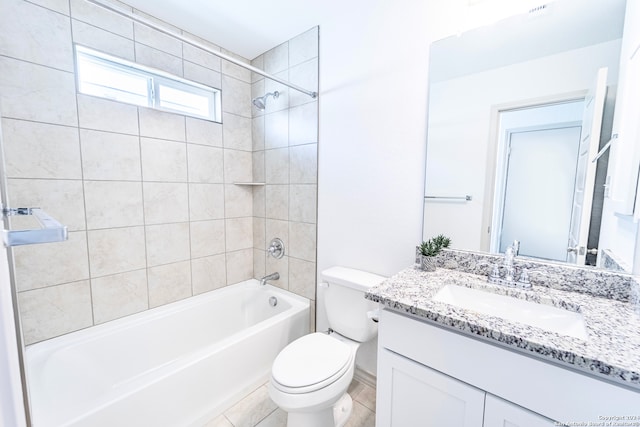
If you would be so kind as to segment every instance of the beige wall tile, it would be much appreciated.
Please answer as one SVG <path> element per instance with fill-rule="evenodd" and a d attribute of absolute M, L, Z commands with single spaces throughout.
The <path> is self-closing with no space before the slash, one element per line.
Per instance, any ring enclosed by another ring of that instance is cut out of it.
<path fill-rule="evenodd" d="M 223 129 L 224 147 L 238 150 L 251 151 L 252 149 L 252 130 L 251 125 L 252 119 L 229 113 L 223 113 L 224 131 Z"/>
<path fill-rule="evenodd" d="M 251 128 L 252 136 L 252 140 L 253 144 L 252 147 L 254 151 L 264 150 L 265 146 L 265 118 L 266 117 L 262 116 L 252 118 L 252 130 Z"/>
<path fill-rule="evenodd" d="M 292 221 L 314 223 L 316 222 L 317 198 L 317 194 L 316 185 L 290 185 L 290 195 L 289 218 Z"/>
<path fill-rule="evenodd" d="M 222 85 L 221 78 L 221 74 L 208 68 L 204 67 L 200 65 L 189 62 L 184 62 L 183 65 L 185 78 L 202 84 L 213 88 L 220 89 Z"/>
<path fill-rule="evenodd" d="M 91 280 L 91 285 L 93 310 L 95 325 L 149 309 L 148 308 L 147 275 L 145 269 L 135 271 L 97 278 Z"/>
<path fill-rule="evenodd" d="M 221 72 L 221 59 L 218 57 L 212 54 L 194 46 L 184 43 L 183 46 L 183 54 L 184 60 L 207 68 L 211 70 Z"/>
<path fill-rule="evenodd" d="M 78 282 L 18 293 L 18 301 L 24 339 L 26 345 L 91 326 L 93 322 L 89 281 Z"/>
<path fill-rule="evenodd" d="M 69 0 L 31 0 L 30 2 L 52 10 L 68 16 L 69 14 Z"/>
<path fill-rule="evenodd" d="M 273 148 L 285 147 L 289 145 L 289 114 L 288 110 L 271 113 L 265 115 L 264 132 L 265 136 L 264 145 L 266 149 Z"/>
<path fill-rule="evenodd" d="M 246 217 L 253 215 L 253 188 L 250 186 L 243 186 L 231 184 L 225 184 L 225 215 L 227 218 Z"/>
<path fill-rule="evenodd" d="M 294 222 L 289 222 L 289 256 L 314 262 L 316 261 L 316 225 L 314 224 Z"/>
<path fill-rule="evenodd" d="M 263 218 L 253 217 L 253 247 L 256 249 L 265 250 L 267 246 L 266 235 L 266 220 Z"/>
<path fill-rule="evenodd" d="M 189 215 L 191 221 L 219 219 L 224 218 L 224 186 L 221 184 L 189 184 Z"/>
<path fill-rule="evenodd" d="M 133 135 L 138 135 L 138 120 L 137 107 L 130 105 L 98 98 L 86 95 L 78 94 L 77 98 L 80 127 L 87 129 L 91 129 L 122 133 Z"/>
<path fill-rule="evenodd" d="M 318 37 L 318 32 L 319 28 L 317 26 L 289 40 L 289 66 L 293 68 L 293 66 L 317 57 L 319 53 L 318 46 L 319 42 Z"/>
<path fill-rule="evenodd" d="M 97 277 L 146 268 L 144 227 L 128 227 L 126 228 L 109 229 L 89 231 L 88 236 L 89 257 L 92 277 Z"/>
<path fill-rule="evenodd" d="M 285 220 L 289 220 L 289 186 L 285 185 L 266 185 L 265 208 L 265 216 L 268 218 Z"/>
<path fill-rule="evenodd" d="M 246 82 L 251 83 L 251 71 L 243 67 L 241 67 L 231 62 L 226 60 L 222 60 L 222 73 L 236 78 Z M 225 49 L 222 49 L 221 52 L 243 63 L 250 65 L 250 61 L 243 57 Z"/>
<path fill-rule="evenodd" d="M 80 129 L 80 139 L 82 150 L 82 162 L 84 179 L 97 180 L 141 180 L 140 142 L 137 136 L 106 132 Z"/>
<path fill-rule="evenodd" d="M 63 125 L 76 126 L 78 121 L 75 97 L 75 79 L 73 73 L 58 70 L 6 57 L 0 57 L 0 102 L 3 118 L 15 118 Z M 29 82 L 28 86 L 25 82 Z"/>
<path fill-rule="evenodd" d="M 148 269 L 149 305 L 151 308 L 177 301 L 191 296 L 191 272 L 190 261 L 176 263 L 153 267 Z"/>
<path fill-rule="evenodd" d="M 253 255 L 253 262 L 254 278 L 259 280 L 266 275 L 265 268 L 266 270 L 266 251 L 254 248 Z"/>
<path fill-rule="evenodd" d="M 11 57 L 71 72 L 74 70 L 71 37 L 71 27 L 68 17 L 39 6 L 20 0 L 3 0 L 0 16 L 0 27 L 3 33 L 10 36 L 0 37 L 0 54 Z"/>
<path fill-rule="evenodd" d="M 144 181 L 179 182 L 187 182 L 187 148 L 185 143 L 147 138 L 141 138 L 140 143 L 141 147 L 142 175 Z"/>
<path fill-rule="evenodd" d="M 318 91 L 318 59 L 314 59 L 295 66 L 289 70 L 289 81 L 292 83 L 311 91 Z M 289 95 L 289 103 L 291 107 L 297 106 L 315 101 L 313 98 L 306 94 L 296 91 L 291 91 Z"/>
<path fill-rule="evenodd" d="M 120 227 L 143 225 L 143 207 L 142 184 L 138 182 L 108 181 L 85 181 L 84 186 L 87 221 L 87 229 L 94 229 Z"/>
<path fill-rule="evenodd" d="M 168 73 L 175 76 L 182 77 L 183 75 L 183 62 L 181 58 L 140 43 L 135 43 L 135 62 L 142 65 Z"/>
<path fill-rule="evenodd" d="M 225 220 L 226 251 L 234 251 L 242 249 L 253 248 L 253 221 L 251 217 L 245 218 L 229 218 Z"/>
<path fill-rule="evenodd" d="M 139 107 L 140 135 L 153 138 L 184 142 L 186 133 L 185 124 L 185 117 L 177 114 L 159 111 L 147 108 Z"/>
<path fill-rule="evenodd" d="M 26 179 L 8 179 L 8 188 L 9 205 L 23 207 L 39 207 L 61 223 L 68 227 L 69 232 L 86 229 L 83 188 L 81 180 L 48 180 Z M 12 217 L 11 221 L 12 225 L 17 217 Z"/>
<path fill-rule="evenodd" d="M 232 252 L 227 252 L 226 257 L 227 285 L 233 284 L 253 278 L 253 249 L 250 248 Z"/>
<path fill-rule="evenodd" d="M 89 269 L 87 253 L 87 240 L 86 232 L 68 232 L 68 240 L 64 242 L 14 247 L 15 278 L 18 291 L 23 291 L 51 286 L 59 284 L 89 279 Z"/>
<path fill-rule="evenodd" d="M 253 215 L 257 217 L 265 218 L 266 191 L 265 186 L 259 186 L 253 188 Z"/>
<path fill-rule="evenodd" d="M 217 255 L 194 259 L 191 260 L 193 295 L 199 294 L 226 286 L 226 262 L 224 253 Z"/>
<path fill-rule="evenodd" d="M 260 69 L 264 69 L 264 55 L 259 55 L 259 56 L 251 60 L 251 64 L 255 67 Z M 264 79 L 262 75 L 255 73 L 252 72 L 252 82 L 256 82 L 256 81 Z"/>
<path fill-rule="evenodd" d="M 279 149 L 271 149 L 265 150 L 265 175 L 267 184 L 289 184 L 289 148 L 281 148 Z"/>
<path fill-rule="evenodd" d="M 191 248 L 191 257 L 196 258 L 225 253 L 225 220 L 212 220 L 210 221 L 198 221 L 190 222 Z"/>
<path fill-rule="evenodd" d="M 283 258 L 277 259 L 267 255 L 266 260 L 265 274 L 270 274 L 276 272 L 280 273 L 280 278 L 277 280 L 268 282 L 273 285 L 283 289 L 288 290 L 289 286 L 289 256 L 284 256 Z"/>
<path fill-rule="evenodd" d="M 252 182 L 260 182 L 264 183 L 266 178 L 265 167 L 265 150 L 255 151 L 252 154 Z"/>
<path fill-rule="evenodd" d="M 268 51 L 263 54 L 264 58 L 264 70 L 268 73 L 274 74 L 286 70 L 289 66 L 289 47 L 288 42 L 286 42 Z"/>
<path fill-rule="evenodd" d="M 220 123 L 190 117 L 186 117 L 186 136 L 187 142 L 212 146 L 221 147 L 223 146 L 223 125 Z"/>
<path fill-rule="evenodd" d="M 189 189 L 187 183 L 148 183 L 143 183 L 144 211 L 145 223 L 148 225 L 155 224 L 189 221 Z"/>
<path fill-rule="evenodd" d="M 131 61 L 135 61 L 135 54 L 134 43 L 131 39 L 123 37 L 113 33 L 74 19 L 72 23 L 73 38 L 75 43 L 124 59 Z"/>
<path fill-rule="evenodd" d="M 182 42 L 176 39 L 144 25 L 136 23 L 134 23 L 134 37 L 135 41 L 160 50 L 178 57 L 182 58 Z"/>
<path fill-rule="evenodd" d="M 315 299 L 316 285 L 316 266 L 315 262 L 311 262 L 289 257 L 289 290 L 292 292 L 310 299 Z"/>
<path fill-rule="evenodd" d="M 80 148 L 77 129 L 65 126 L 51 125 L 20 120 L 2 119 L 2 133 L 5 156 L 6 176 L 20 178 L 46 178 L 69 179 L 82 179 L 80 160 Z"/>
<path fill-rule="evenodd" d="M 222 75 L 222 101 L 223 111 L 246 117 L 251 117 L 251 85 L 247 83 L 226 75 Z"/>
<path fill-rule="evenodd" d="M 147 265 L 149 267 L 182 261 L 189 260 L 190 254 L 189 223 L 178 223 L 174 224 L 170 224 L 154 225 L 145 227 L 145 233 L 147 253 Z"/>
<path fill-rule="evenodd" d="M 290 159 L 290 182 L 293 184 L 304 184 L 308 183 L 315 184 L 317 181 L 317 144 L 307 144 L 298 146 L 290 147 L 289 151 Z"/>
<path fill-rule="evenodd" d="M 132 21 L 128 19 L 115 14 L 103 8 L 83 0 L 70 0 L 71 10 L 71 16 L 75 19 L 85 22 L 129 39 L 133 39 L 133 25 Z M 121 2 L 118 6 L 123 7 L 129 11 L 133 10 L 129 7 L 124 7 Z"/>
<path fill-rule="evenodd" d="M 289 248 L 290 244 L 289 229 L 289 222 L 280 220 L 266 219 L 265 224 L 265 244 L 264 248 L 266 249 L 270 242 L 274 238 L 280 238 L 284 242 L 285 246 L 285 254 L 289 255 L 290 250 Z"/>
<path fill-rule="evenodd" d="M 224 149 L 224 179 L 225 183 L 244 182 L 250 182 L 252 179 L 252 152 Z"/>
<path fill-rule="evenodd" d="M 292 108 L 289 111 L 289 146 L 312 143 L 316 143 L 318 139 L 318 119 L 317 102 L 313 102 Z"/>
<path fill-rule="evenodd" d="M 223 149 L 219 148 L 193 144 L 187 144 L 188 162 L 188 174 L 189 182 L 208 183 L 222 183 L 224 179 L 223 154 Z"/>

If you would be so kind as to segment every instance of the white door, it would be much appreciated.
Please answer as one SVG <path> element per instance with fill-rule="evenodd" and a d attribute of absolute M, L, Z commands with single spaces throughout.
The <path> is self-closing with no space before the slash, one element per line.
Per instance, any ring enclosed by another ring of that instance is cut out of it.
<path fill-rule="evenodd" d="M 558 261 L 567 261 L 566 241 L 569 235 L 576 173 L 576 166 L 581 130 L 579 125 L 537 127 L 509 132 L 508 150 L 501 223 L 499 229 L 500 237 L 499 252 L 503 254 L 505 250 L 515 239 L 520 241 L 520 255 Z"/>
<path fill-rule="evenodd" d="M 580 265 L 585 265 L 588 234 L 590 222 L 593 194 L 595 182 L 596 168 L 597 164 L 592 161 L 597 153 L 599 144 L 604 106 L 607 88 L 607 68 L 601 68 L 598 72 L 595 84 L 589 91 L 585 99 L 583 120 L 575 187 L 570 231 L 567 250 L 569 254 L 566 261 Z"/>
<path fill-rule="evenodd" d="M 482 426 L 485 392 L 404 357 L 385 349 L 379 351 L 378 370 L 378 392 L 376 415 L 376 426 L 385 427 L 477 427 Z"/>
<path fill-rule="evenodd" d="M 536 413 L 504 400 L 487 393 L 485 403 L 485 410 L 483 427 L 551 427 L 559 425 L 553 421 Z"/>

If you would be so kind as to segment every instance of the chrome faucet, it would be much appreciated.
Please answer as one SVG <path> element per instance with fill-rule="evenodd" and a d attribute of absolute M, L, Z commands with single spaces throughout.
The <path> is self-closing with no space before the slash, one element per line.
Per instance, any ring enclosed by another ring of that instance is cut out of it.
<path fill-rule="evenodd" d="M 516 270 L 514 263 L 515 258 L 518 254 L 520 246 L 520 242 L 518 240 L 514 240 L 513 244 L 506 248 L 502 265 L 505 271 L 504 275 L 501 275 L 499 265 L 495 264 L 488 278 L 488 282 L 503 285 L 510 287 L 531 288 L 531 284 L 529 278 L 527 270 L 523 268 L 516 282 Z"/>
<path fill-rule="evenodd" d="M 278 280 L 280 277 L 279 273 L 277 272 L 270 274 L 260 279 L 260 284 L 264 286 L 267 282 L 269 280 Z"/>

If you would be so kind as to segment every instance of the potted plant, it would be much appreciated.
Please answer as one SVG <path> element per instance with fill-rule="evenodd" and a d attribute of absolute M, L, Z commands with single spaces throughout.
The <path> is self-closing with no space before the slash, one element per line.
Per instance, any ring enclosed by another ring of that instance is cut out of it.
<path fill-rule="evenodd" d="M 437 236 L 422 242 L 417 248 L 417 258 L 419 258 L 419 268 L 425 271 L 436 271 L 436 263 L 435 258 L 440 252 L 442 248 L 447 248 L 451 242 L 449 238 L 441 234 Z"/>

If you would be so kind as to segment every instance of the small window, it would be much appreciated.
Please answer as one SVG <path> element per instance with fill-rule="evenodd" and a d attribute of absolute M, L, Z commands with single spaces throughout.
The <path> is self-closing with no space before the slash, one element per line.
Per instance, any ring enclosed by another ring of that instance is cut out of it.
<path fill-rule="evenodd" d="M 117 58 L 80 46 L 76 45 L 76 62 L 78 85 L 79 92 L 85 94 L 127 103 L 206 119 L 221 122 L 221 94 L 220 90 L 186 80 L 176 76 L 136 64 L 132 62 Z"/>

